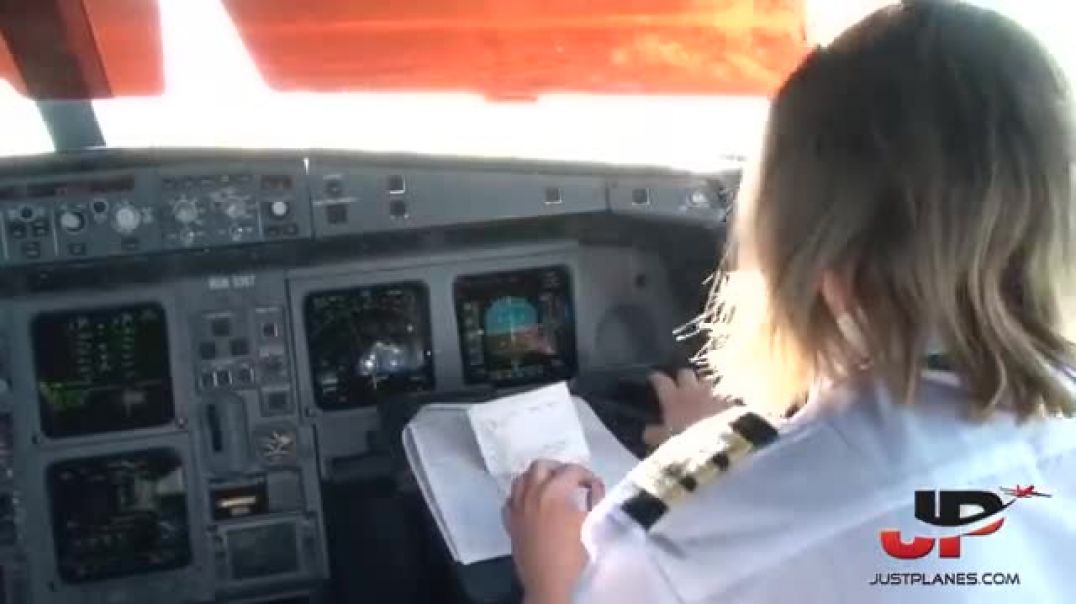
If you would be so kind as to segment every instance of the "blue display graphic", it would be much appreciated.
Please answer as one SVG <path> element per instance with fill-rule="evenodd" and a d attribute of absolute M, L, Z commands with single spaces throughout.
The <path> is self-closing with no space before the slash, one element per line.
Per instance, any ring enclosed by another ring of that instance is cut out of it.
<path fill-rule="evenodd" d="M 491 383 L 495 385 L 518 385 L 570 378 L 576 370 L 575 338 L 569 273 L 565 267 L 547 267 L 515 271 L 464 276 L 455 281 L 454 290 L 465 379 L 469 383 Z"/>
<path fill-rule="evenodd" d="M 517 297 L 503 297 L 492 303 L 485 313 L 484 325 L 487 335 L 493 336 L 512 335 L 524 330 L 534 328 L 539 320 L 537 311 L 533 305 L 525 299 Z"/>

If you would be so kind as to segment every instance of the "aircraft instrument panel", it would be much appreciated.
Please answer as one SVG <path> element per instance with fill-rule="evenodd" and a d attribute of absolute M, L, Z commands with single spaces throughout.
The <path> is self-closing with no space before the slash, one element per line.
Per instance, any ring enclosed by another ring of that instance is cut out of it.
<path fill-rule="evenodd" d="M 690 174 L 589 166 L 333 154 L 135 151 L 0 161 L 0 604 L 265 603 L 426 603 L 456 588 L 426 580 L 454 576 L 402 460 L 399 430 L 421 404 L 486 400 L 518 388 L 563 380 L 578 384 L 667 361 L 676 351 L 672 330 L 697 310 L 694 299 L 673 295 L 677 278 L 695 289 L 705 276 L 729 207 L 707 178 Z"/>

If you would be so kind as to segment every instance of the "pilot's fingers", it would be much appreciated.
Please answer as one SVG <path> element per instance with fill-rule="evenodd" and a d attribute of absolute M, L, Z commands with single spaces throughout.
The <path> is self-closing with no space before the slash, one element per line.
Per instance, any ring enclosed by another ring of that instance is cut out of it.
<path fill-rule="evenodd" d="M 605 496 L 606 492 L 604 483 L 600 478 L 587 489 L 587 505 L 588 509 L 593 509 Z"/>
<path fill-rule="evenodd" d="M 535 459 L 525 472 L 515 479 L 520 483 L 517 495 L 513 497 L 513 503 L 518 506 L 523 505 L 539 494 L 542 487 L 563 463 L 546 459 Z"/>
<path fill-rule="evenodd" d="M 700 385 L 699 382 L 698 377 L 694 370 L 689 368 L 682 368 L 677 373 L 676 383 L 682 388 L 696 388 Z"/>
<path fill-rule="evenodd" d="M 585 488 L 590 492 L 600 488 L 603 493 L 604 488 L 599 477 L 588 468 L 574 463 L 564 464 L 556 470 L 542 488 L 540 495 L 542 499 L 569 497 L 575 494 L 579 488 Z"/>
<path fill-rule="evenodd" d="M 645 427 L 642 434 L 642 440 L 650 449 L 655 449 L 662 444 L 672 436 L 672 431 L 666 424 L 650 424 Z"/>
<path fill-rule="evenodd" d="M 659 403 L 664 413 L 666 405 L 670 404 L 676 397 L 677 387 L 677 383 L 671 378 L 663 372 L 653 372 L 647 377 L 657 396 Z"/>

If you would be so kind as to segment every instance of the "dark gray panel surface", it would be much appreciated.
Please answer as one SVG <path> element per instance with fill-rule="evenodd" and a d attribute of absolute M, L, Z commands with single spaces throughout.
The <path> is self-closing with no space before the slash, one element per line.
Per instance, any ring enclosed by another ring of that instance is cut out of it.
<path fill-rule="evenodd" d="M 360 233 L 369 233 L 438 226 L 461 225 L 487 221 L 606 211 L 605 184 L 601 177 L 530 172 L 505 172 L 377 166 L 367 167 L 313 160 L 310 164 L 310 186 L 313 199 L 315 232 L 319 237 Z"/>

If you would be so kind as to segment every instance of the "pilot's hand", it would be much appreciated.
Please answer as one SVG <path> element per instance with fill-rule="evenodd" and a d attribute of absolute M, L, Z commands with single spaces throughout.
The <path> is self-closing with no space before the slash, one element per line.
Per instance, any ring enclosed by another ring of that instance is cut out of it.
<path fill-rule="evenodd" d="M 503 512 L 506 529 L 511 537 L 514 562 L 524 590 L 526 604 L 568 604 L 571 600 L 575 586 L 586 565 L 587 555 L 581 541 L 581 529 L 587 510 L 580 507 L 577 495 L 580 489 L 587 490 L 587 507 L 591 507 L 604 496 L 604 487 L 600 479 L 586 467 L 539 459 L 524 473 L 515 479 Z"/>
<path fill-rule="evenodd" d="M 712 392 L 711 385 L 704 380 L 700 380 L 694 371 L 687 369 L 680 369 L 675 380 L 662 372 L 654 372 L 649 376 L 649 380 L 656 393 L 662 414 L 662 423 L 646 426 L 643 435 L 643 440 L 650 448 L 655 448 L 672 436 L 684 430 L 700 420 L 718 413 L 730 407 L 731 403 L 715 397 Z"/>

